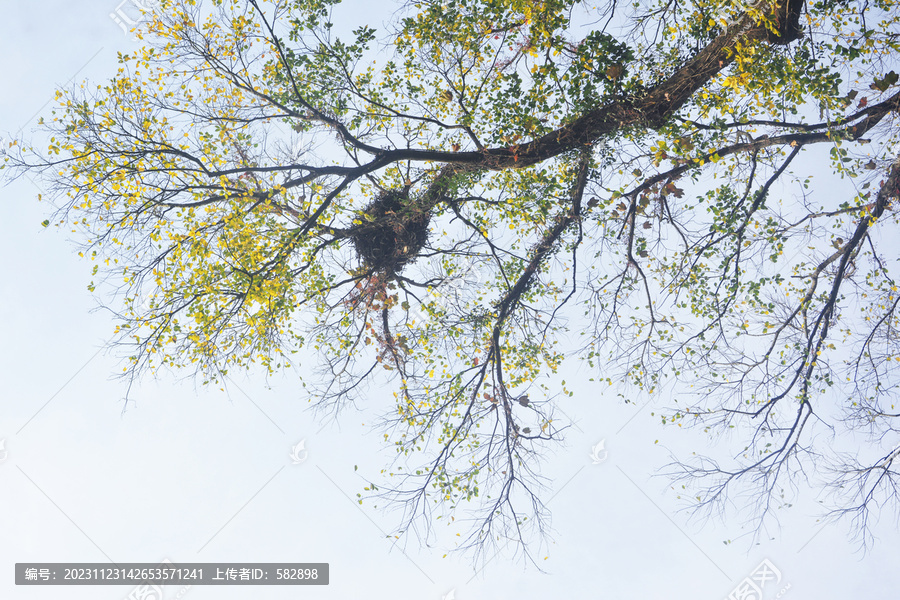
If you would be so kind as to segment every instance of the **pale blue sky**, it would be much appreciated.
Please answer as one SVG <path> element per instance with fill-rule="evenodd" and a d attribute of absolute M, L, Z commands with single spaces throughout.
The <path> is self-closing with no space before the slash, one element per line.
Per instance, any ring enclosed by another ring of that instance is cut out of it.
<path fill-rule="evenodd" d="M 553 539 L 542 573 L 502 555 L 476 575 L 464 556 L 441 558 L 455 538 L 443 534 L 431 549 L 409 542 L 405 555 L 383 536 L 393 528 L 395 516 L 352 502 L 367 477 L 374 479 L 393 453 L 367 425 L 391 405 L 390 390 L 373 390 L 369 406 L 343 415 L 338 426 L 318 423 L 308 411 L 291 373 L 273 379 L 269 390 L 260 374 L 238 377 L 226 393 L 167 378 L 144 382 L 134 393 L 137 403 L 122 415 L 124 384 L 109 377 L 122 366 L 115 355 L 99 352 L 112 332 L 113 321 L 86 289 L 91 269 L 60 230 L 41 228 L 49 207 L 35 201 L 40 188 L 24 178 L 1 190 L 0 253 L 4 260 L 0 280 L 0 439 L 5 439 L 7 455 L 0 468 L 0 598 L 116 600 L 127 596 L 130 587 L 15 588 L 12 565 L 31 561 L 161 561 L 330 562 L 331 586 L 304 589 L 195 587 L 184 598 L 336 598 L 437 600 L 453 589 L 457 600 L 513 598 L 723 598 L 765 558 L 781 569 L 784 598 L 889 598 L 900 586 L 897 562 L 900 537 L 890 525 L 879 527 L 876 547 L 866 556 L 854 552 L 843 526 L 820 529 L 813 497 L 780 514 L 783 528 L 758 546 L 722 543 L 740 534 L 737 524 L 687 522 L 663 480 L 649 476 L 669 458 L 664 447 L 682 452 L 706 445 L 699 433 L 661 429 L 646 409 L 617 434 L 637 409 L 608 394 L 573 363 L 566 377 L 577 394 L 562 407 L 578 424 L 541 469 L 551 482 Z M 101 81 L 116 70 L 116 52 L 137 48 L 109 17 L 119 4 L 113 0 L 17 2 L 2 0 L 0 54 L 4 59 L 4 91 L 0 95 L 0 135 L 31 130 L 36 112 L 46 114 L 55 89 L 74 77 Z M 301 465 L 291 465 L 290 448 L 304 438 L 310 457 Z M 604 438 L 609 456 L 603 464 L 591 465 L 590 448 Z M 380 20 L 357 8 L 357 19 Z M 779 591 L 768 586 L 765 599 Z"/>

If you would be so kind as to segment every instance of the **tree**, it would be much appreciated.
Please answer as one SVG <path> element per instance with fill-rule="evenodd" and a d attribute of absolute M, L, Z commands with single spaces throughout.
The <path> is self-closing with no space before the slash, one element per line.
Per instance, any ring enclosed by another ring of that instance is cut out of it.
<path fill-rule="evenodd" d="M 573 0 L 425 0 L 404 7 L 377 51 L 375 30 L 364 25 L 344 41 L 332 32 L 341 10 L 336 0 L 216 1 L 163 0 L 139 32 L 147 46 L 120 58 L 121 70 L 108 84 L 59 91 L 59 108 L 46 120 L 47 150 L 10 150 L 8 168 L 43 173 L 59 209 L 52 220 L 76 228 L 121 320 L 118 343 L 129 348 L 128 378 L 163 369 L 194 369 L 210 382 L 257 363 L 273 372 L 292 364 L 306 349 L 318 353 L 321 370 L 307 379 L 318 407 L 332 412 L 366 395 L 366 387 L 390 381 L 396 402 L 382 424 L 399 457 L 376 492 L 405 506 L 402 529 L 429 536 L 435 517 L 472 506 L 477 518 L 465 546 L 479 551 L 510 538 L 525 546 L 545 526 L 538 458 L 565 433 L 554 409 L 563 395 L 546 384 L 566 356 L 582 356 L 608 385 L 632 386 L 631 394 L 673 393 L 661 420 L 739 436 L 742 448 L 727 456 L 673 462 L 670 473 L 693 490 L 696 510 L 721 508 L 726 498 L 746 498 L 762 524 L 781 488 L 814 471 L 834 491 L 834 514 L 849 517 L 864 541 L 872 508 L 898 509 L 897 422 L 898 292 L 888 251 L 900 191 L 897 2 L 828 0 L 647 2 L 591 8 Z M 831 452 L 823 430 L 853 440 L 867 432 L 853 457 Z M 825 170 L 847 181 L 850 194 L 836 199 L 814 183 Z"/>

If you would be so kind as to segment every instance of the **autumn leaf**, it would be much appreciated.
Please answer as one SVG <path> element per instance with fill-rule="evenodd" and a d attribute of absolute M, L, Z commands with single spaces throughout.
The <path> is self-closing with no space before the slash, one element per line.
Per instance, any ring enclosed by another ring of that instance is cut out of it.
<path fill-rule="evenodd" d="M 876 78 L 874 82 L 870 86 L 871 89 L 883 92 L 885 91 L 897 82 L 900 77 L 896 72 L 892 70 L 882 78 Z"/>

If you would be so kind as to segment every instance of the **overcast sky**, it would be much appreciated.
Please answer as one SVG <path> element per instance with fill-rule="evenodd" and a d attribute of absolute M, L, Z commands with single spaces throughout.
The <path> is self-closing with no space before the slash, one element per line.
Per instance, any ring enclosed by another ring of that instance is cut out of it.
<path fill-rule="evenodd" d="M 899 537 L 890 523 L 879 527 L 876 547 L 866 555 L 854 551 L 844 526 L 821 527 L 813 494 L 778 512 L 781 523 L 757 547 L 746 544 L 738 519 L 724 523 L 689 521 L 663 479 L 651 476 L 668 458 L 668 451 L 706 450 L 706 441 L 696 432 L 660 428 L 647 407 L 623 403 L 573 365 L 565 375 L 576 394 L 561 407 L 575 423 L 566 440 L 540 468 L 549 479 L 553 542 L 540 556 L 544 573 L 503 554 L 475 572 L 466 556 L 443 556 L 457 539 L 441 526 L 431 549 L 412 541 L 402 550 L 384 536 L 396 526 L 396 516 L 355 502 L 356 493 L 386 465 L 393 452 L 368 425 L 392 405 L 390 390 L 372 389 L 368 405 L 342 415 L 337 424 L 317 421 L 307 409 L 293 372 L 266 381 L 258 372 L 234 378 L 224 392 L 167 377 L 144 381 L 134 392 L 136 403 L 122 414 L 123 383 L 110 377 L 123 366 L 115 354 L 102 351 L 115 323 L 86 289 L 92 265 L 78 258 L 64 231 L 40 227 L 50 208 L 36 200 L 41 184 L 24 178 L 2 189 L 0 325 L 0 436 L 6 448 L 0 452 L 0 598 L 126 599 L 131 587 L 15 587 L 12 573 L 15 562 L 156 562 L 160 561 L 329 562 L 331 585 L 297 590 L 287 587 L 194 587 L 184 598 L 409 598 L 439 600 L 452 591 L 457 600 L 492 598 L 724 598 L 765 559 L 780 571 L 781 581 L 767 585 L 764 598 L 809 598 L 889 598 L 900 586 Z M 138 48 L 110 17 L 119 5 L 113 0 L 16 2 L 3 0 L 0 43 L 4 74 L 0 97 L 0 135 L 30 132 L 39 114 L 47 114 L 55 89 L 86 78 L 98 83 L 116 72 L 116 54 Z M 291 448 L 303 439 L 308 454 L 302 464 L 291 464 Z M 593 465 L 590 449 L 605 439 L 607 460 Z M 358 7 L 353 18 L 376 25 L 381 20 Z"/>

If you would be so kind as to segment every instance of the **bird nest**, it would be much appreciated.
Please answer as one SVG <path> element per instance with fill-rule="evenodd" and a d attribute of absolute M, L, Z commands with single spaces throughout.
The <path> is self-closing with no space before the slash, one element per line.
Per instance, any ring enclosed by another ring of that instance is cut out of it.
<path fill-rule="evenodd" d="M 406 264 L 416 257 L 427 241 L 430 212 L 419 207 L 415 202 L 410 200 L 406 191 L 390 190 L 376 197 L 360 214 L 361 223 L 352 237 L 357 254 L 366 266 L 375 271 L 390 273 L 398 272 Z"/>

